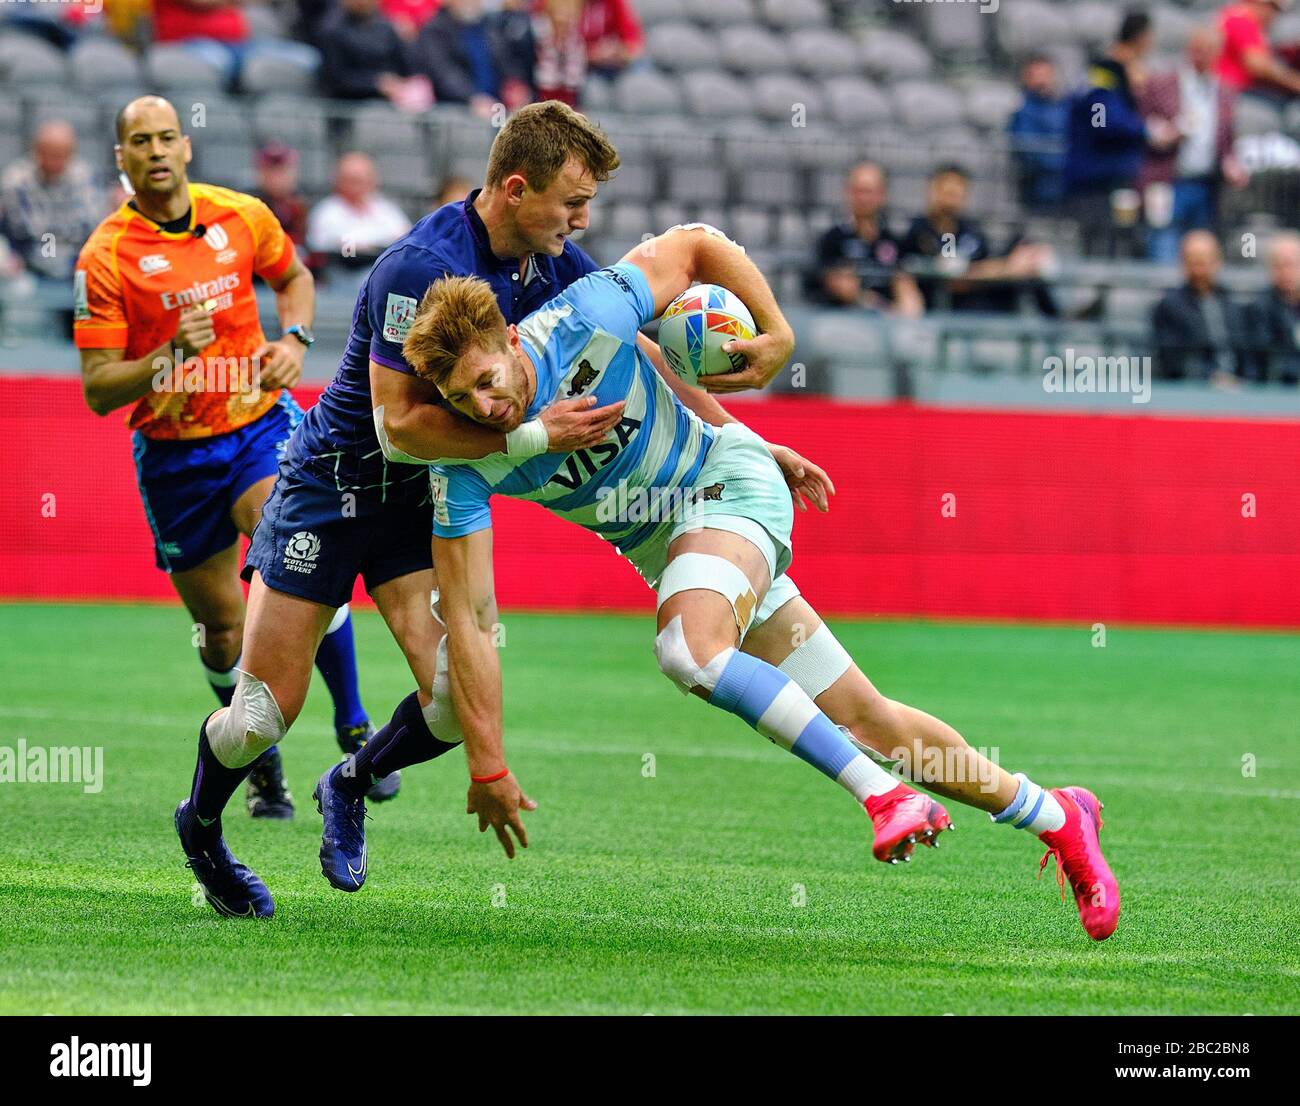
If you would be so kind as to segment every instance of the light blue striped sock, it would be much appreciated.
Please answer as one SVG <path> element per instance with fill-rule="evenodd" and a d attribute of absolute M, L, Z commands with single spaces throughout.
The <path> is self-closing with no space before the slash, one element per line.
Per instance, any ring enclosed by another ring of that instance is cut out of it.
<path fill-rule="evenodd" d="M 860 802 L 873 795 L 881 795 L 893 790 L 900 782 L 862 753 L 791 678 L 761 659 L 733 650 L 710 696 L 708 702 L 738 716 L 771 741 L 787 749 L 844 787 Z"/>
<path fill-rule="evenodd" d="M 1061 828 L 1065 821 L 1065 814 L 1058 801 L 1052 794 L 1039 786 L 1022 773 L 1017 773 L 1015 777 L 1019 782 L 1017 795 L 1003 811 L 990 817 L 996 824 L 1009 823 L 1015 828 L 1026 829 L 1036 835 Z"/>

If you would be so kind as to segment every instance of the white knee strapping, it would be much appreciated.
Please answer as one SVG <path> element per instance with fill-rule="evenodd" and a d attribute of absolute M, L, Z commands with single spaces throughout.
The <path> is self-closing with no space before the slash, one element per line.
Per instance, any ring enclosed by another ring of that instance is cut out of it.
<path fill-rule="evenodd" d="M 439 740 L 449 744 L 458 744 L 464 741 L 463 733 L 451 698 L 448 665 L 448 638 L 444 635 L 437 648 L 435 674 L 431 689 L 432 699 L 429 705 L 422 708 L 422 714 L 431 733 Z"/>
<path fill-rule="evenodd" d="M 251 763 L 267 749 L 281 740 L 287 731 L 280 709 L 266 684 L 248 673 L 241 671 L 230 707 L 207 730 L 209 743 L 216 758 L 228 768 L 239 768 Z"/>
<path fill-rule="evenodd" d="M 677 556 L 666 567 L 661 577 L 657 597 L 657 608 L 678 592 L 690 590 L 708 590 L 723 595 L 731 605 L 740 637 L 744 637 L 759 603 L 748 578 L 738 566 L 717 555 L 688 552 Z"/>
<path fill-rule="evenodd" d="M 852 664 L 852 660 L 826 624 L 822 623 L 813 634 L 794 649 L 778 666 L 779 670 L 791 679 L 813 699 L 835 683 Z"/>
<path fill-rule="evenodd" d="M 430 607 L 432 616 L 439 625 L 445 625 L 440 613 L 440 592 L 437 588 L 431 590 L 430 597 Z"/>
<path fill-rule="evenodd" d="M 349 616 L 349 605 L 345 604 L 339 607 L 325 631 L 326 635 L 333 633 L 342 627 Z"/>
<path fill-rule="evenodd" d="M 677 615 L 655 638 L 654 649 L 660 670 L 685 694 L 697 686 L 713 691 L 729 659 L 735 652 L 734 648 L 727 648 L 702 667 L 697 665 L 685 638 L 681 615 Z"/>

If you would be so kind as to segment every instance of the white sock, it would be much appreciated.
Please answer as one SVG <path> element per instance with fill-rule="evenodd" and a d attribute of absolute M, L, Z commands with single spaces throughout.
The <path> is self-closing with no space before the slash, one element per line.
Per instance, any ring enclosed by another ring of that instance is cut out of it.
<path fill-rule="evenodd" d="M 209 666 L 200 654 L 200 663 L 210 684 L 215 688 L 233 688 L 237 685 L 238 675 L 237 666 L 239 662 L 239 657 L 227 670 L 215 669 Z"/>
<path fill-rule="evenodd" d="M 851 793 L 860 804 L 865 802 L 870 797 L 886 794 L 895 789 L 902 781 L 889 773 L 868 756 L 860 752 L 843 769 L 835 781 Z"/>
<path fill-rule="evenodd" d="M 1059 830 L 1065 824 L 1065 813 L 1055 796 L 1032 781 L 1020 772 L 1014 777 L 1020 782 L 1016 797 L 1000 814 L 990 816 L 995 823 L 1010 823 L 1014 828 L 1025 829 L 1038 836 L 1044 832 Z"/>

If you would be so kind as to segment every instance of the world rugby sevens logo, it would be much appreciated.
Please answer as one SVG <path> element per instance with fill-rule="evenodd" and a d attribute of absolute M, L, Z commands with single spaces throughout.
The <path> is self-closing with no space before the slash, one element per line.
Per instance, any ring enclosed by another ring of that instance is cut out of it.
<path fill-rule="evenodd" d="M 317 536 L 310 532 L 301 531 L 294 534 L 290 539 L 286 548 L 286 559 L 291 559 L 303 562 L 314 562 L 319 554 L 321 543 Z"/>
<path fill-rule="evenodd" d="M 222 227 L 218 225 L 204 227 L 203 241 L 216 252 L 223 250 L 229 245 L 228 235 Z"/>

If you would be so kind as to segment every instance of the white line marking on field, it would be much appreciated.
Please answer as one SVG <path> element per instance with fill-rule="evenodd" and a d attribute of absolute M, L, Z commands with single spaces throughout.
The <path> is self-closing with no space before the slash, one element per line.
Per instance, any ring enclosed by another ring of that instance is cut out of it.
<path fill-rule="evenodd" d="M 1300 802 L 1300 789 L 1256 788 L 1248 789 L 1192 785 L 1145 780 L 1136 775 L 1099 775 L 1085 768 L 1081 783 L 1091 787 L 1110 786 L 1169 794 L 1196 794 L 1249 799 L 1263 798 Z M 511 747 L 550 755 L 640 758 L 646 750 L 643 746 L 650 740 L 661 744 L 662 738 L 648 739 L 635 745 L 552 743 L 534 736 L 511 738 Z M 770 764 L 784 761 L 765 746 L 754 748 L 721 746 L 706 748 L 696 746 L 677 748 L 660 744 L 661 757 L 708 760 L 716 759 Z M 0 705 L 0 717 L 91 725 L 102 730 L 105 718 L 98 715 L 29 707 Z M 129 719 L 120 725 L 174 730 L 195 728 L 196 716 L 155 716 Z M 1035 763 L 1057 769 L 1084 763 L 1078 758 L 1035 758 Z M 1203 770 L 1214 770 L 1213 766 L 1201 765 Z"/>

